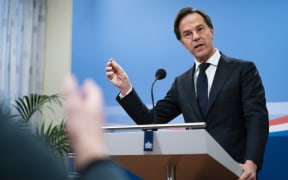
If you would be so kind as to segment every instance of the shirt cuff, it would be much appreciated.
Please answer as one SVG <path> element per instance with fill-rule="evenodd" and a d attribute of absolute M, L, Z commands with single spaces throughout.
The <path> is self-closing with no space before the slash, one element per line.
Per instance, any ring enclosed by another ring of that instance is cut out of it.
<path fill-rule="evenodd" d="M 119 93 L 119 98 L 121 99 L 125 97 L 127 95 L 132 91 L 133 87 L 131 86 L 129 90 L 127 91 L 126 95 L 121 95 L 123 94 Z"/>

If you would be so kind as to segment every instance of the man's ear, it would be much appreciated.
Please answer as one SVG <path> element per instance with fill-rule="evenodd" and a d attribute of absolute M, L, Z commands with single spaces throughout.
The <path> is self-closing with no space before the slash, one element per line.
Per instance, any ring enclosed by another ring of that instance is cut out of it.
<path fill-rule="evenodd" d="M 210 28 L 210 31 L 212 40 L 214 40 L 214 29 Z"/>

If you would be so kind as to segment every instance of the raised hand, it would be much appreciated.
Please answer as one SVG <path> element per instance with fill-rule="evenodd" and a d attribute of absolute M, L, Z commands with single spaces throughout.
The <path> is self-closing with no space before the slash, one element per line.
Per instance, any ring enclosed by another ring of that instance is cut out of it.
<path fill-rule="evenodd" d="M 130 81 L 126 73 L 122 68 L 115 60 L 111 58 L 107 63 L 106 68 L 106 75 L 112 84 L 116 86 L 120 90 L 122 95 L 125 96 L 126 94 L 132 86 Z"/>
<path fill-rule="evenodd" d="M 106 158 L 108 157 L 102 131 L 102 126 L 104 122 L 104 114 L 102 93 L 99 87 L 91 80 L 86 80 L 82 88 L 78 87 L 77 81 L 75 79 L 72 75 L 68 75 L 64 80 L 64 89 L 63 93 L 65 98 L 65 113 L 67 120 L 67 131 L 70 142 L 71 140 L 72 149 L 75 154 L 76 166 L 80 169 L 86 166 L 91 162 L 95 160 Z"/>

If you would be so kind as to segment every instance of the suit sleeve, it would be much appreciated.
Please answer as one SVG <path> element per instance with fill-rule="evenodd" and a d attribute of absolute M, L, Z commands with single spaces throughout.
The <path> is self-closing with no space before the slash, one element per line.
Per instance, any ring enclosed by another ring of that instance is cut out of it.
<path fill-rule="evenodd" d="M 173 94 L 174 84 L 173 84 L 171 88 L 167 93 L 165 97 L 157 102 L 154 108 L 155 109 L 148 109 L 146 105 L 142 102 L 135 90 L 134 87 L 130 93 L 121 99 L 118 95 L 116 98 L 118 102 L 135 122 L 137 124 L 162 124 L 170 122 L 173 119 L 180 114 L 180 110 L 175 99 L 175 95 Z M 154 119 L 153 111 L 155 111 L 155 113 L 156 119 Z"/>
<path fill-rule="evenodd" d="M 133 88 L 131 92 L 129 94 L 122 98 L 119 97 L 119 94 L 116 98 L 116 99 L 118 102 L 124 109 L 130 117 L 134 120 L 136 124 L 152 124 L 154 120 L 153 121 L 153 117 L 152 110 L 148 109 L 144 103 L 142 102 L 140 98 L 136 92 L 134 88 Z"/>
<path fill-rule="evenodd" d="M 245 70 L 243 71 L 241 83 L 242 85 L 242 95 L 241 99 L 243 107 L 243 110 L 247 132 L 246 131 L 247 139 L 245 159 L 247 160 L 251 160 L 257 164 L 258 168 L 261 168 L 262 163 L 266 144 L 269 133 L 269 125 L 268 112 L 266 106 L 265 91 L 259 74 L 254 63 L 249 63 L 245 68 Z"/>

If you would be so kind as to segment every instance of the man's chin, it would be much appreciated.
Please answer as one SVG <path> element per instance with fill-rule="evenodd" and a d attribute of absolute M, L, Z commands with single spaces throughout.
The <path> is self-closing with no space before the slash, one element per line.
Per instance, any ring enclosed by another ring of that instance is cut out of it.
<path fill-rule="evenodd" d="M 205 62 L 207 59 L 207 55 L 203 53 L 198 53 L 197 55 L 197 53 L 194 55 L 197 60 L 201 63 Z"/>

